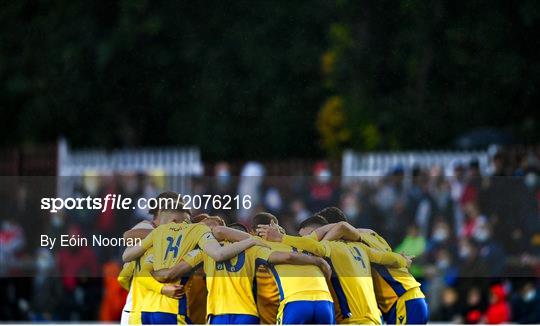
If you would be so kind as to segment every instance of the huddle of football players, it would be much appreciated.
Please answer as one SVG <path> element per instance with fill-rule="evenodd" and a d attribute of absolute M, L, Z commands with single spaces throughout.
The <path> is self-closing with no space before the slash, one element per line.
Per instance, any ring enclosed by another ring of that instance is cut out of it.
<path fill-rule="evenodd" d="M 142 222 L 125 233 L 123 237 L 143 239 L 139 245 L 127 248 L 122 257 L 125 264 L 118 278 L 121 285 L 129 291 L 120 324 L 357 324 L 425 324 L 428 320 L 428 311 L 425 297 L 420 289 L 420 285 L 408 271 L 412 257 L 394 253 L 388 243 L 374 231 L 367 229 L 357 229 L 348 223 L 342 211 L 334 207 L 328 207 L 308 218 L 299 225 L 298 236 L 287 235 L 279 225 L 279 218 L 269 213 L 259 213 L 252 217 L 252 230 L 247 230 L 243 225 L 235 223 L 227 226 L 220 217 L 203 214 L 193 217 L 183 204 L 173 202 L 179 195 L 173 192 L 161 193 L 158 198 L 173 198 L 169 204 L 149 212 L 154 216 L 153 222 Z"/>

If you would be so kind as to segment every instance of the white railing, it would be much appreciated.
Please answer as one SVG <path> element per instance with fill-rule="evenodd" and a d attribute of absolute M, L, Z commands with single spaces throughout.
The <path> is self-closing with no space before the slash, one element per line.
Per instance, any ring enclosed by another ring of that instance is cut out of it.
<path fill-rule="evenodd" d="M 160 148 L 133 150 L 116 150 L 112 151 L 98 150 L 71 150 L 65 140 L 60 140 L 58 146 L 58 166 L 57 170 L 58 180 L 58 196 L 66 196 L 72 193 L 77 180 L 89 172 L 96 175 L 106 175 L 128 173 L 137 173 L 150 174 L 158 172 L 165 177 L 167 190 L 172 190 L 184 194 L 190 191 L 190 177 L 202 175 L 203 169 L 199 148 Z"/>
<path fill-rule="evenodd" d="M 361 153 L 348 150 L 344 152 L 342 159 L 342 174 L 344 182 L 355 178 L 374 177 L 383 176 L 389 173 L 393 169 L 397 167 L 403 168 L 407 174 L 413 167 L 428 168 L 435 166 L 440 166 L 446 175 L 452 175 L 454 164 L 459 163 L 466 165 L 472 160 L 478 160 L 481 171 L 486 172 L 489 167 L 489 156 L 487 151 L 422 151 L 400 152 L 373 152 Z"/>

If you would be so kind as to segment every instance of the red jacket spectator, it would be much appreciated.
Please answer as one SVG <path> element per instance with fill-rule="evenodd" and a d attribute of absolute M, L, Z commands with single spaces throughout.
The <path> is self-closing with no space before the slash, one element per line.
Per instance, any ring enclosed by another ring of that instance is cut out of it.
<path fill-rule="evenodd" d="M 510 319 L 510 307 L 508 302 L 506 299 L 506 295 L 504 287 L 499 284 L 497 284 L 490 287 L 490 304 L 486 311 L 485 317 L 488 324 L 496 324 L 507 323 Z"/>

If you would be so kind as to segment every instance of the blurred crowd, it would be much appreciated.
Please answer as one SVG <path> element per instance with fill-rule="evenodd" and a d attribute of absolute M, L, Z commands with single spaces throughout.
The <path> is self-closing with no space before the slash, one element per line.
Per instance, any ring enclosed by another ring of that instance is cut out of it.
<path fill-rule="evenodd" d="M 435 166 L 425 168 L 396 166 L 384 176 L 365 178 L 343 178 L 324 161 L 314 163 L 310 176 L 268 176 L 263 163 L 247 162 L 237 171 L 227 162 L 217 162 L 205 176 L 191 179 L 191 195 L 250 195 L 252 204 L 249 209 L 231 210 L 214 210 L 210 207 L 199 211 L 222 215 L 227 222 L 239 222 L 249 226 L 250 216 L 259 211 L 269 211 L 280 218 L 280 222 L 288 232 L 295 233 L 298 224 L 313 213 L 327 206 L 339 206 L 354 226 L 374 229 L 392 245 L 395 251 L 417 256 L 410 270 L 422 283 L 427 296 L 432 320 L 467 323 L 497 323 L 501 322 L 540 323 L 540 167 L 538 153 L 511 154 L 500 151 L 491 155 L 489 171 L 482 171 L 476 159 L 468 162 L 455 161 L 449 169 Z M 31 186 L 27 184 L 19 188 L 15 205 L 7 210 L 13 217 L 3 219 L 0 234 L 2 265 L 1 269 L 3 298 L 7 298 L 0 312 L 0 320 L 117 320 L 115 307 L 122 307 L 124 294 L 112 280 L 119 269 L 120 248 L 58 248 L 52 251 L 38 247 L 39 234 L 103 234 L 117 237 L 138 221 L 150 218 L 146 211 L 72 211 L 44 216 L 41 222 L 26 217 L 39 215 L 27 201 Z M 141 174 L 126 174 L 90 178 L 79 183 L 74 196 L 117 194 L 133 198 L 152 198 L 167 186 L 163 178 Z M 7 278 L 22 275 L 27 277 Z"/>

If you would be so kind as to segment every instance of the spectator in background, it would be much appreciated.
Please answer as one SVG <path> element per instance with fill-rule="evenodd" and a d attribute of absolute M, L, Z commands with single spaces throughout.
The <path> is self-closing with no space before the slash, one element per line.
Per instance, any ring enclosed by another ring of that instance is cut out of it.
<path fill-rule="evenodd" d="M 65 308 L 61 312 L 61 319 L 65 320 L 81 318 L 84 311 L 95 309 L 97 304 L 88 307 L 83 304 L 93 297 L 83 289 L 92 287 L 90 281 L 93 276 L 97 276 L 99 271 L 99 266 L 96 254 L 91 248 L 86 246 L 76 247 L 68 246 L 70 247 L 63 247 L 58 251 L 57 258 L 57 263 L 60 274 L 62 277 L 62 282 L 64 291 L 61 306 Z M 73 236 L 77 237 L 82 235 L 80 228 L 76 225 L 71 225 L 68 230 L 69 237 Z"/>
<path fill-rule="evenodd" d="M 519 291 L 512 301 L 512 321 L 521 324 L 529 324 L 540 323 L 540 294 L 538 288 L 532 280 L 527 280 L 519 290 Z"/>
<path fill-rule="evenodd" d="M 313 169 L 314 179 L 311 183 L 309 188 L 308 203 L 308 208 L 312 211 L 318 211 L 326 207 L 331 206 L 337 201 L 339 194 L 337 187 L 332 181 L 332 175 L 329 167 L 327 163 L 322 161 L 315 164 Z"/>
<path fill-rule="evenodd" d="M 436 252 L 439 248 L 447 248 L 453 256 L 456 254 L 455 236 L 452 231 L 449 225 L 443 217 L 441 215 L 435 220 L 434 225 L 428 242 L 426 251 L 428 255 L 428 260 L 433 261 L 432 253 Z"/>
<path fill-rule="evenodd" d="M 501 277 L 504 271 L 505 265 L 505 254 L 502 248 L 492 237 L 491 227 L 489 223 L 484 221 L 479 223 L 475 229 L 473 234 L 473 238 L 478 246 L 479 259 L 487 266 L 489 266 L 489 277 Z"/>
<path fill-rule="evenodd" d="M 225 162 L 219 162 L 215 165 L 214 170 L 215 181 L 212 184 L 211 194 L 220 195 L 232 195 L 234 191 L 233 188 L 233 183 L 230 165 Z"/>
<path fill-rule="evenodd" d="M 343 196 L 341 203 L 341 207 L 349 222 L 357 225 L 360 218 L 360 204 L 357 195 L 353 192 L 346 192 Z"/>
<path fill-rule="evenodd" d="M 61 284 L 59 283 L 59 279 L 55 273 L 57 273 L 54 260 L 50 250 L 41 247 L 37 252 L 35 277 L 33 280 L 32 286 L 34 295 L 32 297 L 30 312 L 31 321 L 40 322 L 58 320 L 57 312 L 60 307 L 60 301 L 63 294 Z"/>
<path fill-rule="evenodd" d="M 483 315 L 484 307 L 482 296 L 480 289 L 476 287 L 473 287 L 468 289 L 467 296 L 465 306 L 462 313 L 462 318 L 466 324 L 476 324 L 480 323 Z"/>
<path fill-rule="evenodd" d="M 417 226 L 413 225 L 408 228 L 406 237 L 404 238 L 403 242 L 396 247 L 395 250 L 397 252 L 416 257 L 415 261 L 420 259 L 424 252 L 426 248 L 426 239 L 421 235 Z M 423 277 L 423 269 L 417 264 L 413 264 L 410 268 L 411 273 L 414 277 L 419 278 Z"/>
<path fill-rule="evenodd" d="M 466 219 L 461 230 L 460 231 L 459 235 L 464 237 L 471 238 L 474 233 L 476 228 L 481 224 L 485 222 L 487 218 L 481 214 L 476 203 L 477 202 L 469 202 L 463 206 L 464 211 L 466 215 Z"/>
<path fill-rule="evenodd" d="M 122 310 L 126 301 L 127 293 L 120 285 L 117 279 L 119 272 L 120 274 L 121 267 L 118 261 L 111 260 L 104 264 L 102 270 L 104 293 L 101 302 L 99 313 L 99 320 L 107 322 L 116 322 L 120 320 Z"/>
<path fill-rule="evenodd" d="M 306 219 L 311 216 L 311 215 L 310 211 L 306 209 L 305 203 L 300 199 L 295 199 L 291 202 L 290 207 L 290 209 L 292 213 L 292 216 L 296 225 L 297 226 Z"/>
<path fill-rule="evenodd" d="M 269 186 L 266 190 L 264 194 L 263 201 L 264 206 L 267 211 L 275 215 L 279 215 L 282 211 L 283 207 L 283 200 L 280 192 L 278 188 L 274 186 Z"/>
<path fill-rule="evenodd" d="M 481 178 L 479 166 L 479 162 L 477 160 L 473 160 L 469 163 L 469 167 L 466 180 L 467 180 L 460 199 L 461 206 L 462 206 L 464 210 L 466 206 L 471 203 L 477 203 L 478 201 L 479 194 L 481 183 Z"/>
<path fill-rule="evenodd" d="M 443 289 L 441 296 L 441 307 L 438 314 L 434 315 L 436 320 L 444 321 L 454 323 L 463 323 L 463 319 L 461 315 L 461 310 L 460 305 L 458 301 L 458 294 L 455 288 L 447 287 Z"/>
<path fill-rule="evenodd" d="M 422 285 L 427 288 L 426 294 L 430 299 L 429 309 L 434 316 L 436 313 L 441 307 L 441 298 L 440 294 L 448 285 L 455 285 L 459 270 L 455 265 L 452 255 L 445 248 L 441 248 L 436 251 L 434 265 L 426 265 L 424 269 L 424 275 L 427 281 Z"/>
<path fill-rule="evenodd" d="M 0 258 L 1 262 L 0 267 L 0 275 L 6 275 L 13 266 L 17 260 L 16 257 L 24 247 L 25 241 L 23 230 L 19 224 L 15 220 L 11 219 L 5 219 L 1 222 L 0 233 Z"/>
<path fill-rule="evenodd" d="M 464 220 L 464 214 L 462 209 L 461 200 L 466 183 L 465 180 L 465 169 L 461 162 L 455 162 L 453 169 L 453 175 L 450 179 L 450 190 L 451 196 L 453 203 L 453 223 L 454 231 L 457 235 L 461 231 Z"/>
<path fill-rule="evenodd" d="M 506 292 L 504 288 L 501 284 L 495 284 L 490 287 L 490 291 L 489 304 L 486 311 L 483 321 L 489 324 L 499 324 L 506 323 L 510 321 L 510 306 L 507 300 L 506 296 Z"/>
<path fill-rule="evenodd" d="M 262 202 L 262 186 L 264 181 L 264 177 L 266 172 L 264 166 L 258 162 L 247 162 L 242 169 L 240 176 L 240 179 L 238 187 L 238 195 L 242 198 L 249 195 L 251 199 L 251 208 L 245 208 L 241 206 L 238 212 L 239 223 L 247 223 L 254 210 L 261 206 Z"/>

